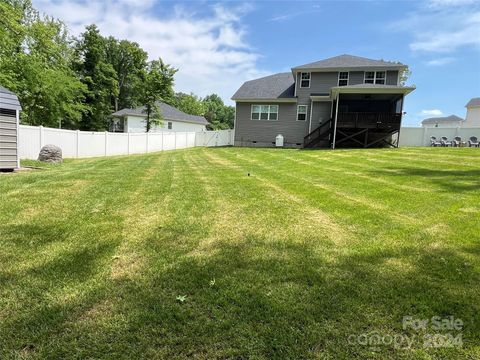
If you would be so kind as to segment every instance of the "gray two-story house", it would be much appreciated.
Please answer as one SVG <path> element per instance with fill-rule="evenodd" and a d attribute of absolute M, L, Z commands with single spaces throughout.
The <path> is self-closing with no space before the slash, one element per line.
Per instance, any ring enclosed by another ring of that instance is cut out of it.
<path fill-rule="evenodd" d="M 245 82 L 232 97 L 236 104 L 235 133 L 235 146 L 274 146 L 277 135 L 282 134 L 285 147 L 369 147 L 389 145 L 396 146 L 392 139 L 400 130 L 403 109 L 404 97 L 415 88 L 401 85 L 401 74 L 407 67 L 400 63 L 375 60 L 349 55 L 343 55 L 291 68 L 291 72 L 276 74 Z"/>

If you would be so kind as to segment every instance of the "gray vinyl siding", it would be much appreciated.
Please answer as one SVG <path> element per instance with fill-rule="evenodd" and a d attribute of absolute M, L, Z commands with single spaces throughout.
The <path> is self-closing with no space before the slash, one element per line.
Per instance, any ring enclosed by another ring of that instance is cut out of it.
<path fill-rule="evenodd" d="M 348 85 L 354 85 L 363 84 L 364 82 L 364 71 L 351 71 L 349 74 L 349 81 Z"/>
<path fill-rule="evenodd" d="M 398 71 L 387 71 L 386 78 L 386 84 L 389 85 L 399 85 L 397 84 L 398 80 Z"/>
<path fill-rule="evenodd" d="M 338 82 L 338 72 L 312 72 L 311 77 L 310 88 L 301 88 L 299 78 L 300 80 L 300 73 L 298 74 L 297 89 L 297 96 L 299 99 L 305 98 L 309 99 L 311 93 L 330 93 L 331 87 L 337 86 Z"/>
<path fill-rule="evenodd" d="M 308 114 L 307 121 L 296 121 L 297 107 L 297 103 L 273 103 L 267 105 L 279 105 L 278 120 L 274 121 L 256 120 L 251 120 L 251 105 L 263 105 L 258 103 L 237 103 L 236 108 L 235 139 L 235 143 L 244 143 L 247 145 L 253 141 L 261 143 L 270 143 L 275 142 L 275 137 L 279 134 L 283 135 L 285 143 L 296 144 L 303 144 L 303 139 L 308 131 Z"/>
<path fill-rule="evenodd" d="M 325 122 L 329 120 L 331 116 L 331 102 L 329 101 L 315 101 L 314 103 L 313 101 L 312 121 L 312 125 L 311 129 L 312 131 L 316 129 L 320 124 Z"/>
<path fill-rule="evenodd" d="M 0 115 L 0 169 L 10 169 L 17 168 L 17 121 L 16 117 L 3 115 Z"/>

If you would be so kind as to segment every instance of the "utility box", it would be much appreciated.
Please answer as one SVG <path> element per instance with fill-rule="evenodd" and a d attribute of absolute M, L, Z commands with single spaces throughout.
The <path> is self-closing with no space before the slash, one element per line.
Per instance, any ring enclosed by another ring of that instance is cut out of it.
<path fill-rule="evenodd" d="M 284 145 L 284 138 L 280 133 L 278 136 L 277 134 L 275 141 L 276 139 L 275 143 L 276 147 L 283 147 Z"/>
<path fill-rule="evenodd" d="M 18 140 L 19 136 L 19 114 L 21 107 L 18 98 L 15 94 L 4 87 L 0 86 L 0 171 L 10 171 L 19 168 Z"/>

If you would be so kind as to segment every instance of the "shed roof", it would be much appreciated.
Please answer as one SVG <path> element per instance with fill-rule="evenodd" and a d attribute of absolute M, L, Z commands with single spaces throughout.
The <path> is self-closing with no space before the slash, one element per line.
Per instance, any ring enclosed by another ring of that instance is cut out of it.
<path fill-rule="evenodd" d="M 11 91 L 1 86 L 0 87 L 0 109 L 19 110 L 21 110 L 21 106 L 17 96 Z"/>
<path fill-rule="evenodd" d="M 207 125 L 208 121 L 202 116 L 193 115 L 187 114 L 176 108 L 172 106 L 162 102 L 157 102 L 159 107 L 163 118 L 169 120 L 202 124 L 203 125 Z M 111 115 L 116 117 L 132 115 L 137 116 L 146 116 L 145 111 L 145 106 L 144 106 L 133 109 L 123 109 L 116 112 Z"/>

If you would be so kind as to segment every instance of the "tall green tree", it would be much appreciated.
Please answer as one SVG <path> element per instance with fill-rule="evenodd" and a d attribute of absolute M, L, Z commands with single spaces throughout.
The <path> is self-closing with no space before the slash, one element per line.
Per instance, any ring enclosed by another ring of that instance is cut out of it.
<path fill-rule="evenodd" d="M 119 91 L 117 74 L 114 68 L 107 60 L 107 40 L 100 33 L 96 25 L 89 25 L 84 32 L 76 42 L 75 48 L 76 58 L 75 69 L 82 82 L 87 86 L 87 90 L 85 98 L 85 104 L 89 110 L 84 115 L 80 123 L 80 129 L 85 130 L 95 130 L 99 131 L 107 129 L 109 115 L 113 112 L 112 99 L 118 96 Z"/>
<path fill-rule="evenodd" d="M 174 76 L 177 70 L 162 61 L 162 59 L 149 62 L 143 77 L 143 85 L 141 95 L 141 102 L 145 109 L 144 111 L 147 116 L 146 119 L 146 132 L 150 131 L 153 125 L 161 123 L 162 117 L 158 104 L 159 102 L 172 103 L 174 94 L 173 90 Z"/>
<path fill-rule="evenodd" d="M 41 16 L 32 6 L 30 0 L 4 0 L 0 5 L 0 70 L 0 83 L 18 94 L 23 108 L 22 117 L 22 122 L 34 125 L 57 126 L 65 125 L 74 127 L 76 122 L 80 119 L 85 108 L 82 104 L 83 95 L 86 89 L 82 83 L 77 79 L 71 68 L 73 53 L 69 43 L 66 29 L 63 23 L 53 18 Z"/>
<path fill-rule="evenodd" d="M 210 124 L 210 128 L 214 130 L 228 129 L 233 128 L 234 116 L 234 107 L 225 105 L 222 99 L 216 94 L 207 95 L 203 100 L 205 111 L 205 117 Z"/>
<path fill-rule="evenodd" d="M 106 62 L 111 64 L 116 73 L 117 79 L 117 92 L 112 97 L 112 105 L 115 111 L 125 108 L 132 108 L 138 106 L 140 101 L 140 89 L 142 86 L 142 78 L 143 72 L 146 68 L 148 55 L 137 43 L 126 40 L 118 40 L 110 36 L 106 41 Z"/>
<path fill-rule="evenodd" d="M 175 94 L 174 99 L 172 105 L 184 112 L 188 114 L 194 115 L 203 116 L 205 112 L 205 108 L 201 98 L 194 94 L 193 93 L 187 94 L 180 92 Z"/>

